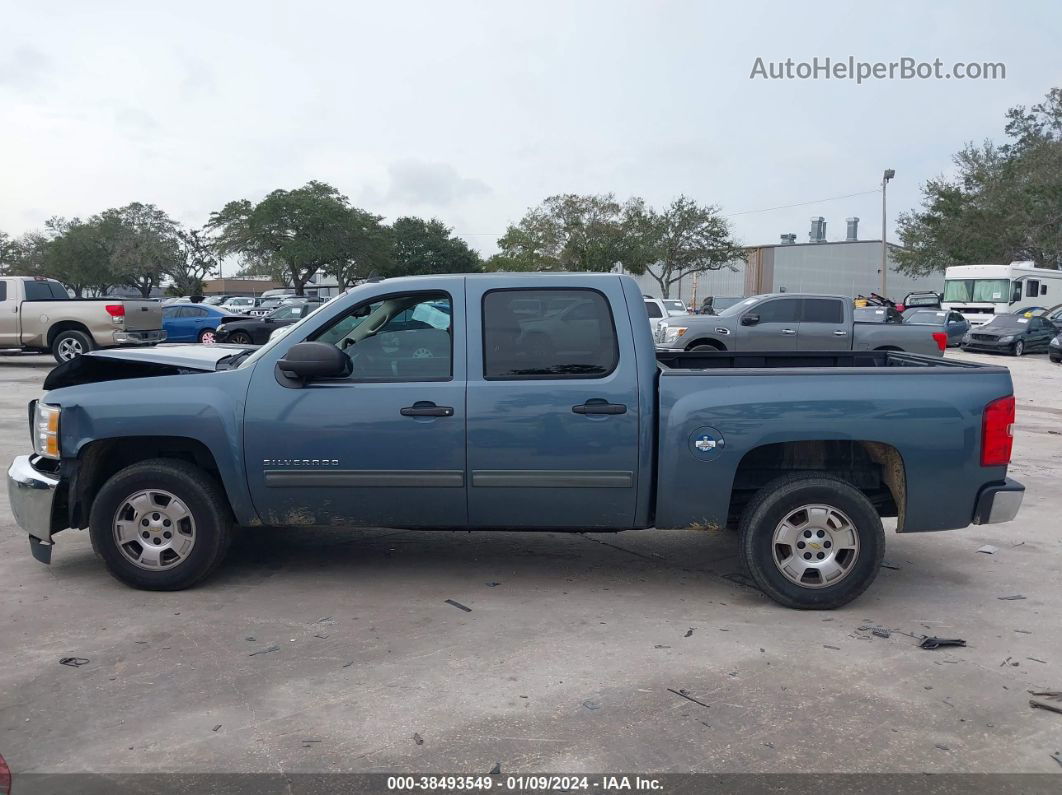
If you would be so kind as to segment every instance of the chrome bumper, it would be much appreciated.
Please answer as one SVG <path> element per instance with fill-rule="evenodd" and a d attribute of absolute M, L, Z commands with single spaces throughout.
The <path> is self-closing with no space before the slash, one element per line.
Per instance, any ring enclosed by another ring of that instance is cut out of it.
<path fill-rule="evenodd" d="M 164 330 L 151 330 L 149 331 L 114 331 L 112 337 L 115 345 L 147 345 L 156 344 L 165 341 L 168 333 Z"/>
<path fill-rule="evenodd" d="M 53 508 L 57 489 L 60 483 L 59 477 L 50 473 L 42 472 L 33 466 L 33 456 L 23 455 L 15 458 L 8 469 L 8 490 L 11 509 L 17 524 L 31 536 L 31 544 L 35 538 L 38 544 L 50 544 L 53 528 Z"/>
<path fill-rule="evenodd" d="M 979 495 L 974 515 L 974 524 L 993 524 L 1009 522 L 1015 518 L 1022 504 L 1025 488 L 1022 484 L 1008 477 L 1002 485 L 991 485 L 984 488 Z"/>

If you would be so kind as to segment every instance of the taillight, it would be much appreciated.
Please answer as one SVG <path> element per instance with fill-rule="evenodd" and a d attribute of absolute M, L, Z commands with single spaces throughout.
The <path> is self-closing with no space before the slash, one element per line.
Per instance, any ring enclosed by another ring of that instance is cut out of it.
<path fill-rule="evenodd" d="M 981 447 L 981 466 L 1005 466 L 1010 463 L 1013 444 L 1013 424 L 1015 420 L 1015 397 L 1010 396 L 991 401 L 983 411 Z"/>
<path fill-rule="evenodd" d="M 126 314 L 125 306 L 122 304 L 114 304 L 110 305 L 105 305 L 105 309 L 113 318 L 122 317 Z"/>
<path fill-rule="evenodd" d="M 12 784 L 12 776 L 9 767 L 1 755 L 0 758 L 0 795 L 10 795 Z"/>
<path fill-rule="evenodd" d="M 936 342 L 940 351 L 945 352 L 947 345 L 947 334 L 944 332 L 933 332 L 932 337 Z"/>

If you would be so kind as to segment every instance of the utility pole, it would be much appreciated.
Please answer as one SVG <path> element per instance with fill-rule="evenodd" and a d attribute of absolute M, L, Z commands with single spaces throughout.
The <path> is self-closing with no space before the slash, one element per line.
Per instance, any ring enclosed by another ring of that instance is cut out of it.
<path fill-rule="evenodd" d="M 886 278 L 887 274 L 886 207 L 886 198 L 887 184 L 895 175 L 895 169 L 887 169 L 883 171 L 882 186 L 882 227 L 880 285 L 880 293 L 883 298 L 887 296 L 886 290 L 887 286 Z"/>

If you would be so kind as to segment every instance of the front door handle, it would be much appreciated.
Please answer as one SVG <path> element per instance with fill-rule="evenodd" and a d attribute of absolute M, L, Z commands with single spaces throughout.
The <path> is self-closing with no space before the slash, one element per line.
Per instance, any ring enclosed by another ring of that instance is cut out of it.
<path fill-rule="evenodd" d="M 591 399 L 582 404 L 572 406 L 572 411 L 577 414 L 606 415 L 616 415 L 625 414 L 627 410 L 627 406 L 623 404 L 615 404 L 609 403 L 602 399 Z"/>
<path fill-rule="evenodd" d="M 797 333 L 794 329 L 790 329 L 786 328 L 787 329 L 782 329 L 781 333 L 784 335 L 793 335 Z"/>
<path fill-rule="evenodd" d="M 402 416 L 417 417 L 446 417 L 453 416 L 454 412 L 454 407 L 439 406 L 429 401 L 418 401 L 413 406 L 400 408 L 400 413 Z"/>
<path fill-rule="evenodd" d="M 843 330 L 835 330 L 833 333 L 834 336 L 843 337 L 848 335 L 848 332 Z"/>

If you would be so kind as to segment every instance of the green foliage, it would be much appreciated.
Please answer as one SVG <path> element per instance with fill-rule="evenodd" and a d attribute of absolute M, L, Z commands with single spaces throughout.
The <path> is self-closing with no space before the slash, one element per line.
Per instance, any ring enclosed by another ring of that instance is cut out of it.
<path fill-rule="evenodd" d="M 213 242 L 208 238 L 203 230 L 192 229 L 177 231 L 179 256 L 167 272 L 174 282 L 168 290 L 175 296 L 202 294 L 204 280 L 218 271 L 218 260 L 214 250 Z"/>
<path fill-rule="evenodd" d="M 1032 260 L 1041 266 L 1058 268 L 1062 261 L 1062 89 L 1050 90 L 1044 102 L 1027 109 L 1022 105 L 1008 110 L 1005 131 L 1011 140 L 1000 147 L 988 141 L 979 146 L 969 144 L 953 157 L 957 172 L 955 178 L 938 177 L 924 183 L 922 208 L 901 214 L 897 223 L 904 249 L 896 252 L 900 270 L 915 276 L 936 273 L 951 265 Z"/>
<path fill-rule="evenodd" d="M 92 220 L 101 228 L 110 260 L 110 267 L 117 282 L 138 289 L 144 297 L 148 297 L 168 273 L 179 272 L 183 262 L 178 226 L 165 212 L 153 205 L 134 202 L 120 208 L 106 210 Z"/>
<path fill-rule="evenodd" d="M 624 217 L 627 257 L 623 264 L 628 271 L 637 274 L 647 273 L 659 284 L 662 297 L 669 298 L 671 286 L 690 274 L 718 270 L 745 259 L 745 253 L 735 240 L 729 225 L 716 206 L 698 204 L 688 197 L 679 196 L 659 213 L 639 199 L 628 202 Z"/>
<path fill-rule="evenodd" d="M 216 249 L 221 256 L 238 255 L 246 268 L 261 273 L 275 273 L 281 266 L 297 294 L 302 295 L 307 281 L 317 272 L 342 268 L 342 263 L 357 258 L 357 229 L 347 197 L 331 186 L 319 181 L 310 181 L 305 186 L 292 190 L 274 190 L 256 205 L 245 199 L 231 202 L 212 214 L 206 228 L 216 233 Z"/>
<path fill-rule="evenodd" d="M 452 229 L 437 219 L 426 220 L 415 217 L 401 217 L 394 221 L 390 229 L 390 262 L 385 273 L 390 276 L 400 276 L 424 274 L 471 273 L 483 270 L 479 256 L 465 241 L 452 235 Z"/>

